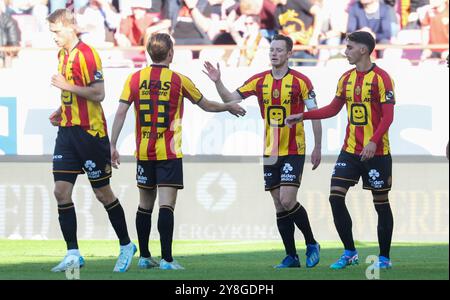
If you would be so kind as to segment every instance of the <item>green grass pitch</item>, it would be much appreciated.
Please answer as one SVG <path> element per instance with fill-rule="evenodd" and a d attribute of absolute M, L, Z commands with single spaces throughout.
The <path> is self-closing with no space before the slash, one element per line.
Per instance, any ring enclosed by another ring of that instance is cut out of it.
<path fill-rule="evenodd" d="M 122 274 L 112 273 L 119 249 L 117 241 L 83 241 L 79 242 L 81 252 L 87 264 L 80 272 L 80 279 L 89 279 L 166 280 L 289 280 L 354 279 L 366 280 L 365 271 L 369 264 L 365 262 L 368 255 L 376 255 L 378 251 L 377 243 L 356 243 L 360 258 L 360 264 L 338 271 L 329 269 L 329 265 L 337 259 L 343 250 L 338 242 L 322 242 L 321 260 L 318 266 L 309 270 L 305 266 L 304 246 L 298 242 L 298 250 L 302 265 L 302 268 L 278 270 L 272 268 L 276 264 L 285 256 L 281 241 L 174 241 L 173 256 L 187 269 L 174 271 L 164 271 L 157 269 L 141 270 L 137 268 L 137 256 L 128 272 Z M 0 279 L 40 279 L 65 280 L 65 273 L 51 273 L 50 269 L 65 255 L 65 245 L 63 241 L 0 240 Z M 418 280 L 449 279 L 449 243 L 393 243 L 391 254 L 394 269 L 381 271 L 380 279 L 392 280 L 397 279 L 414 279 Z M 160 255 L 159 241 L 152 241 L 150 249 L 156 258 Z"/>

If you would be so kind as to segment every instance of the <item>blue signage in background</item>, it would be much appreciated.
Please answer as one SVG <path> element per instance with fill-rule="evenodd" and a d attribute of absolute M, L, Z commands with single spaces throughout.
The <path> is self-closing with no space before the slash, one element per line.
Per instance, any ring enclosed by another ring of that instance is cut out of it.
<path fill-rule="evenodd" d="M 0 97 L 0 154 L 13 155 L 17 155 L 17 103 L 16 98 L 4 98 Z"/>

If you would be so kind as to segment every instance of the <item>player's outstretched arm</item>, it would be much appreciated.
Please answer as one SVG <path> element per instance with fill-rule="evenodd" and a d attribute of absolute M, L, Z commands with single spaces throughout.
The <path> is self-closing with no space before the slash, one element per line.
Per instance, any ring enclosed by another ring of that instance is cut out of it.
<path fill-rule="evenodd" d="M 113 124 L 110 144 L 111 152 L 111 165 L 115 168 L 117 169 L 120 164 L 120 155 L 117 149 L 116 145 L 125 120 L 127 112 L 130 106 L 131 105 L 121 102 L 116 112 Z"/>
<path fill-rule="evenodd" d="M 211 112 L 222 112 L 227 111 L 237 117 L 241 116 L 245 116 L 246 112 L 238 103 L 242 100 L 238 100 L 227 103 L 222 103 L 206 100 L 208 99 L 203 98 L 198 104 L 204 111 Z"/>
<path fill-rule="evenodd" d="M 204 64 L 205 71 L 204 69 L 203 72 L 204 73 L 215 83 L 216 87 L 217 90 L 220 96 L 224 103 L 226 103 L 238 100 L 242 100 L 242 96 L 236 91 L 232 93 L 227 89 L 221 80 L 221 77 L 220 66 L 217 62 L 217 68 L 216 68 L 208 61 L 207 60 Z"/>
<path fill-rule="evenodd" d="M 346 103 L 342 99 L 335 97 L 332 102 L 328 105 L 319 109 L 309 111 L 302 114 L 295 114 L 290 116 L 286 118 L 286 124 L 290 127 L 294 126 L 295 124 L 308 119 L 312 120 L 323 119 L 329 118 L 337 115 L 344 105 Z"/>
<path fill-rule="evenodd" d="M 295 124 L 299 123 L 303 121 L 303 113 L 298 113 L 300 114 L 293 114 L 287 117 L 285 121 L 286 125 L 290 128 L 291 128 L 296 125 Z"/>
<path fill-rule="evenodd" d="M 81 86 L 75 85 L 67 81 L 63 75 L 58 74 L 52 76 L 51 80 L 51 84 L 56 87 L 62 90 L 67 91 L 74 93 L 79 96 L 94 102 L 102 102 L 105 97 L 105 91 L 103 82 L 96 82 L 88 86 Z"/>

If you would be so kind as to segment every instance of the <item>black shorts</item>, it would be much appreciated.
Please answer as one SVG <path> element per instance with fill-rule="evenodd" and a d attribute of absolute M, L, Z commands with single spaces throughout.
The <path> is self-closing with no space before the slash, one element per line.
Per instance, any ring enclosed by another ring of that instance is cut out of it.
<path fill-rule="evenodd" d="M 351 154 L 345 151 L 341 151 L 334 168 L 332 176 L 331 185 L 334 186 L 338 186 L 347 188 L 353 186 L 359 182 L 359 178 L 362 177 L 363 183 L 363 188 L 376 191 L 390 191 L 392 183 L 392 159 L 390 154 L 382 156 L 375 156 L 371 159 L 363 162 L 360 161 L 360 155 Z"/>
<path fill-rule="evenodd" d="M 74 184 L 78 174 L 86 173 L 93 188 L 99 188 L 109 184 L 109 179 L 112 175 L 111 164 L 110 144 L 108 136 L 101 138 L 97 136 L 94 137 L 79 126 L 71 127 L 59 127 L 54 150 L 53 161 L 53 167 L 54 181 L 65 181 Z"/>
<path fill-rule="evenodd" d="M 182 159 L 180 158 L 178 159 L 162 160 L 158 161 L 154 160 L 150 161 L 146 161 L 138 160 L 137 163 L 136 176 L 137 184 L 138 188 L 153 189 L 157 186 L 160 187 L 173 187 L 179 189 L 184 189 L 183 180 L 183 172 Z"/>
<path fill-rule="evenodd" d="M 293 186 L 300 187 L 301 180 L 305 159 L 305 155 L 288 155 L 286 156 L 279 156 L 273 164 L 273 157 L 264 157 L 264 170 L 265 190 L 268 191 L 278 188 L 281 186 Z"/>

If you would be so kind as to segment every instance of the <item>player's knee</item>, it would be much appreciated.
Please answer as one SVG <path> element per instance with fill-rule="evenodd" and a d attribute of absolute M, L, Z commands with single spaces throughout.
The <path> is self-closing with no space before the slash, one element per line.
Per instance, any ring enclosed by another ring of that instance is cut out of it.
<path fill-rule="evenodd" d="M 287 211 L 289 211 L 296 205 L 297 201 L 294 197 L 294 199 L 290 197 L 282 196 L 280 198 L 280 203 L 283 208 Z"/>
<path fill-rule="evenodd" d="M 277 213 L 280 213 L 286 211 L 286 210 L 282 204 L 278 201 L 274 201 L 275 208 Z"/>
<path fill-rule="evenodd" d="M 103 205 L 107 205 L 110 204 L 116 200 L 116 198 L 110 189 L 103 188 L 101 189 L 95 189 L 93 190 L 96 197 L 98 201 L 102 203 Z"/>
<path fill-rule="evenodd" d="M 53 192 L 58 204 L 64 204 L 70 202 L 70 192 L 66 190 L 61 188 L 55 187 L 54 192 Z"/>

